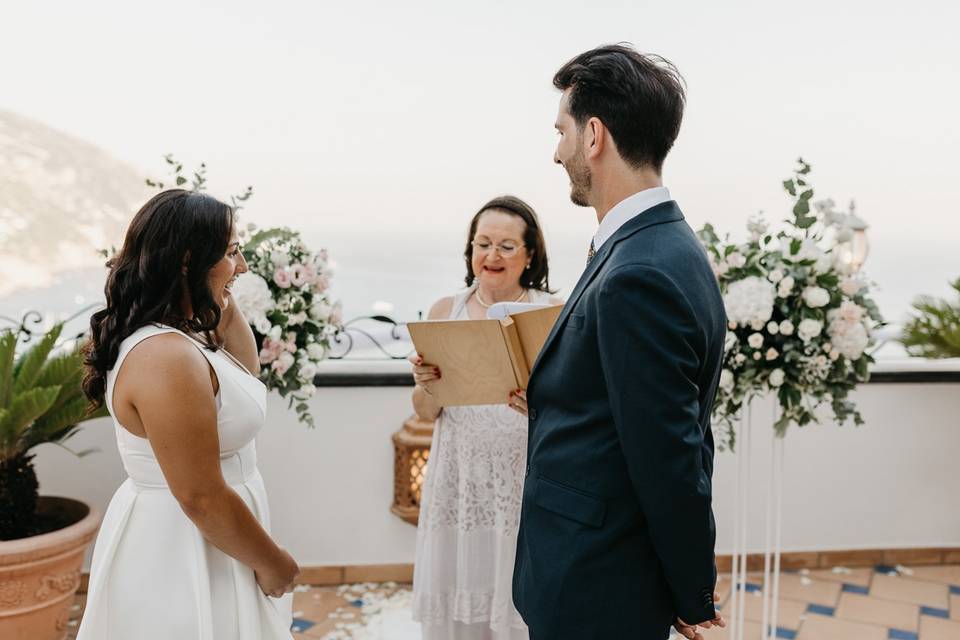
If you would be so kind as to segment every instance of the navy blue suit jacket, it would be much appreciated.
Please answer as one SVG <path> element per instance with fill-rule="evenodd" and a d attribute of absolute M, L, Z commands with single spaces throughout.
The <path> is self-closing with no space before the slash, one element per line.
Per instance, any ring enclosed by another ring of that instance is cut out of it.
<path fill-rule="evenodd" d="M 534 367 L 528 387 L 529 427 L 528 461 L 513 583 L 514 602 L 529 627 L 532 640 L 664 639 L 675 617 L 694 624 L 715 617 L 712 595 L 716 581 L 714 550 L 715 526 L 711 505 L 713 450 L 710 416 L 720 372 L 725 329 L 725 314 L 720 292 L 704 251 L 674 201 L 665 202 L 635 216 L 602 245 L 569 298 Z"/>

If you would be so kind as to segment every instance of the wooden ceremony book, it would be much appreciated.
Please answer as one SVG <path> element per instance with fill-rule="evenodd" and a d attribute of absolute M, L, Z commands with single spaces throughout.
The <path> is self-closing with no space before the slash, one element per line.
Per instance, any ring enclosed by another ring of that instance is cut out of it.
<path fill-rule="evenodd" d="M 442 377 L 433 387 L 433 395 L 441 406 L 453 406 L 495 404 L 507 404 L 510 392 L 517 389 L 526 389 L 532 367 L 562 309 L 560 304 L 512 314 L 502 319 L 466 320 L 443 320 L 412 322 L 406 324 L 413 343 L 425 362 L 439 367 Z"/>

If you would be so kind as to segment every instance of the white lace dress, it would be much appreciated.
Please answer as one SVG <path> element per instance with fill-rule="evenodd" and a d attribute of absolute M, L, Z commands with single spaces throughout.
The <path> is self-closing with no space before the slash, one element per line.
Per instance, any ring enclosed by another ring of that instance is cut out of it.
<path fill-rule="evenodd" d="M 526 458 L 528 420 L 504 404 L 445 408 L 442 412 L 435 427 L 423 493 L 418 530 L 413 592 L 413 617 L 422 623 L 424 640 L 525 640 L 528 636 L 526 627 L 512 602 L 512 579 Z M 455 296 L 450 319 L 468 319 L 466 304 L 476 285 Z M 549 303 L 549 294 L 530 290 L 530 302 Z"/>

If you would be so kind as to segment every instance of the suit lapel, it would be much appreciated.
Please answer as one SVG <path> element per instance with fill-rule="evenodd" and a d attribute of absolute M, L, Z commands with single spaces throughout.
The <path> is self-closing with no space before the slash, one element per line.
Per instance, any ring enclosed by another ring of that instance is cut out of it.
<path fill-rule="evenodd" d="M 683 220 L 683 216 L 675 202 L 671 200 L 653 207 L 639 214 L 625 224 L 610 238 L 603 244 L 581 276 L 544 344 L 532 369 L 528 389 L 533 380 L 534 375 L 578 301 L 588 286 L 596 276 L 612 253 L 617 243 L 644 229 L 660 224 Z"/>

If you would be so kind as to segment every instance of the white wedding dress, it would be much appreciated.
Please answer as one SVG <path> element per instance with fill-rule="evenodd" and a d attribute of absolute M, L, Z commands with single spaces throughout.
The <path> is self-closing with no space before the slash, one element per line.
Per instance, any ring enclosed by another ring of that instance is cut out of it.
<path fill-rule="evenodd" d="M 526 459 L 528 420 L 505 404 L 445 408 L 436 422 L 424 486 L 418 530 L 413 592 L 413 618 L 421 622 L 424 640 L 525 640 L 529 634 L 512 601 L 512 580 Z M 476 285 L 455 296 L 450 319 L 468 319 L 466 304 Z M 550 294 L 530 290 L 530 303 L 549 304 Z"/>
<path fill-rule="evenodd" d="M 267 598 L 256 583 L 253 570 L 208 543 L 172 495 L 148 440 L 134 435 L 117 422 L 111 401 L 116 374 L 128 353 L 145 338 L 176 331 L 193 342 L 209 362 L 218 377 L 217 409 L 222 473 L 227 483 L 238 493 L 265 528 L 269 529 L 269 514 L 264 484 L 257 468 L 254 438 L 265 422 L 266 389 L 260 381 L 234 364 L 224 352 L 212 352 L 174 328 L 150 325 L 139 329 L 122 342 L 115 367 L 107 374 L 106 403 L 114 422 L 119 452 L 128 477 L 114 495 L 107 510 L 95 546 L 86 606 L 77 640 L 287 640 L 291 639 L 292 594 L 280 599 Z"/>

